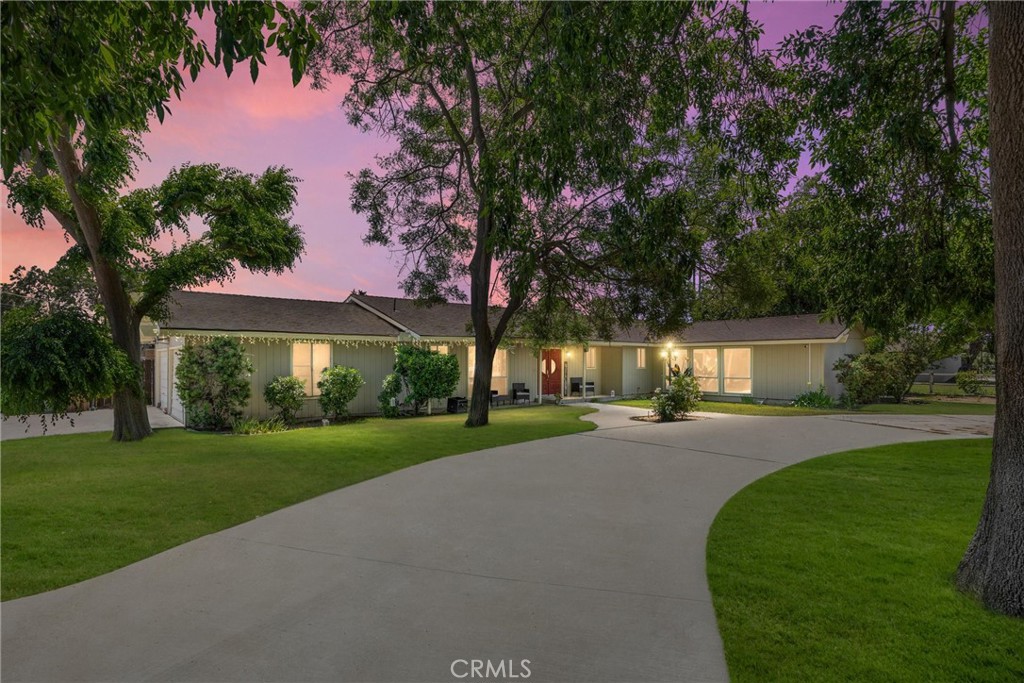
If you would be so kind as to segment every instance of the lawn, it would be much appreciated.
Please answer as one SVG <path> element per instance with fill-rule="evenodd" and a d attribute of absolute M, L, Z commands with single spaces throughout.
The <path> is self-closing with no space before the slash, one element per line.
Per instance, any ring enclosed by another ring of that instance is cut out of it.
<path fill-rule="evenodd" d="M 6 600 L 53 589 L 111 571 L 182 543 L 330 491 L 432 459 L 502 445 L 591 430 L 594 424 L 577 419 L 589 409 L 554 406 L 491 411 L 491 425 L 481 429 L 464 428 L 464 415 L 396 420 L 371 419 L 327 428 L 315 428 L 258 436 L 239 436 L 189 433 L 182 430 L 161 430 L 141 443 L 115 444 L 107 434 L 41 437 L 4 443 L 0 476 L 2 521 L 2 598 Z"/>
<path fill-rule="evenodd" d="M 854 410 L 801 408 L 792 406 L 774 405 L 761 405 L 733 402 L 700 401 L 697 411 L 743 415 L 768 416 L 798 416 L 821 415 L 840 413 L 873 413 L 918 415 L 924 414 L 975 415 L 995 415 L 995 405 L 991 403 L 947 401 L 917 397 L 911 397 L 909 402 L 898 404 L 873 404 L 859 407 Z M 618 405 L 650 409 L 650 399 L 625 399 L 612 402 Z"/>
<path fill-rule="evenodd" d="M 707 547 L 708 574 L 731 677 L 735 681 L 924 681 L 1024 681 L 1024 622 L 990 613 L 954 588 L 951 577 L 977 523 L 988 477 L 991 439 L 932 442 L 889 446 L 825 456 L 784 469 L 750 485 L 727 503 L 713 524 Z"/>

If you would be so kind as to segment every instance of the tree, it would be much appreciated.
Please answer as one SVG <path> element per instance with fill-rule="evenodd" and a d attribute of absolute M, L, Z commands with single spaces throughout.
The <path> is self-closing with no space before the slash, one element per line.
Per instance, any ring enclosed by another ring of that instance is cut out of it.
<path fill-rule="evenodd" d="M 829 307 L 843 320 L 860 320 L 883 332 L 907 324 L 968 320 L 983 327 L 995 312 L 998 395 L 991 476 L 979 525 L 958 569 L 957 584 L 997 612 L 1024 617 L 1024 408 L 1024 104 L 1024 7 L 1016 3 L 989 3 L 989 27 L 984 26 L 982 4 L 931 3 L 847 4 L 834 27 L 826 31 L 813 28 L 787 41 L 787 52 L 798 68 L 813 159 L 828 166 L 825 183 L 831 244 L 838 254 L 836 274 L 843 278 Z"/>
<path fill-rule="evenodd" d="M 1024 6 L 1016 3 L 992 3 L 989 7 L 991 33 L 989 79 L 990 142 L 992 193 L 992 219 L 995 247 L 995 319 L 997 406 L 990 480 L 978 527 L 957 570 L 957 585 L 978 598 L 992 610 L 1024 618 Z"/>
<path fill-rule="evenodd" d="M 0 45 L 2 52 L 2 166 L 12 199 L 30 224 L 42 227 L 44 211 L 53 217 L 87 261 L 95 281 L 114 345 L 136 365 L 140 364 L 139 323 L 143 316 L 158 313 L 172 288 L 226 279 L 233 270 L 232 261 L 261 272 L 278 271 L 294 262 L 302 240 L 285 218 L 294 199 L 294 180 L 282 169 L 272 169 L 258 179 L 213 166 L 188 167 L 173 174 L 157 191 L 123 192 L 133 176 L 141 132 L 147 131 L 151 114 L 162 120 L 172 96 L 180 96 L 186 71 L 193 80 L 205 64 L 223 65 L 229 76 L 235 63 L 247 59 L 254 81 L 266 50 L 274 45 L 291 59 L 295 80 L 301 76 L 305 56 L 316 37 L 301 18 L 283 4 L 187 2 L 60 3 L 26 2 L 5 6 Z M 114 393 L 114 440 L 137 440 L 151 433 L 140 383 L 134 380 Z M 163 254 L 153 251 L 154 240 L 167 229 L 184 229 L 190 213 L 203 217 L 211 226 L 209 234 Z M 212 54 L 189 21 L 212 9 L 217 28 Z"/>
<path fill-rule="evenodd" d="M 652 327 L 677 327 L 685 321 L 690 299 L 686 292 L 707 240 L 735 236 L 760 206 L 773 202 L 792 162 L 784 121 L 772 114 L 770 103 L 779 84 L 772 59 L 755 53 L 758 31 L 739 6 L 730 5 L 524 2 L 497 3 L 411 3 L 325 2 L 308 9 L 308 17 L 325 38 L 311 56 L 308 71 L 319 88 L 334 74 L 352 83 L 344 102 L 352 123 L 395 139 L 399 149 L 379 160 L 380 170 L 363 169 L 354 179 L 352 205 L 369 219 L 368 243 L 396 244 L 407 254 L 404 291 L 426 303 L 465 298 L 459 285 L 467 279 L 476 347 L 475 376 L 468 426 L 487 424 L 493 354 L 521 310 L 556 311 L 555 300 L 567 301 L 581 315 L 592 307 L 610 310 L 621 320 L 644 316 Z"/>
<path fill-rule="evenodd" d="M 205 343 L 189 344 L 182 349 L 176 372 L 176 387 L 185 409 L 187 426 L 194 429 L 219 431 L 229 428 L 241 415 L 251 393 L 249 378 L 254 366 L 238 340 L 220 336 Z"/>
<path fill-rule="evenodd" d="M 898 336 L 908 325 L 970 320 L 964 329 L 983 327 L 991 320 L 993 293 L 992 240 L 988 159 L 987 29 L 980 25 L 980 4 L 910 3 L 848 3 L 832 28 L 813 27 L 784 41 L 784 55 L 791 61 L 794 89 L 805 116 L 805 139 L 813 162 L 828 169 L 806 186 L 805 201 L 817 215 L 820 233 L 817 252 L 821 262 L 818 281 L 830 315 L 849 322 L 858 321 L 881 334 Z"/>

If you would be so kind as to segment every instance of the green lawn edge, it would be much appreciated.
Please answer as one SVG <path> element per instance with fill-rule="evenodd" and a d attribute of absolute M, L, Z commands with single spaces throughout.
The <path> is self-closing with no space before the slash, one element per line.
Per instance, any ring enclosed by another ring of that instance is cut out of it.
<path fill-rule="evenodd" d="M 779 405 L 762 405 L 736 402 L 702 401 L 698 404 L 697 411 L 741 415 L 766 416 L 785 416 L 789 417 L 840 414 L 894 414 L 917 415 L 942 414 L 955 415 L 995 415 L 995 403 L 981 403 L 944 401 L 914 396 L 912 400 L 921 402 L 894 404 L 873 404 L 859 407 L 853 410 L 831 409 L 818 409 Z M 615 405 L 650 409 L 650 399 L 623 399 L 610 402 Z"/>
<path fill-rule="evenodd" d="M 1024 680 L 1024 622 L 989 612 L 953 587 L 954 571 L 976 525 L 988 479 L 992 439 L 968 439 L 883 446 L 828 455 L 785 468 L 748 485 L 725 504 L 712 525 L 707 546 L 707 574 L 732 681 L 886 681 L 959 680 L 986 681 Z"/>
<path fill-rule="evenodd" d="M 62 587 L 112 571 L 176 546 L 334 490 L 438 458 L 595 429 L 595 423 L 578 419 L 594 409 L 568 406 L 543 406 L 492 411 L 488 427 L 466 428 L 464 414 L 392 420 L 374 418 L 337 425 L 255 436 L 195 433 L 179 429 L 159 430 L 150 438 L 134 443 L 112 443 L 109 433 L 41 437 L 3 442 L 0 464 L 0 509 L 3 525 L 0 541 L 0 598 L 8 600 Z"/>

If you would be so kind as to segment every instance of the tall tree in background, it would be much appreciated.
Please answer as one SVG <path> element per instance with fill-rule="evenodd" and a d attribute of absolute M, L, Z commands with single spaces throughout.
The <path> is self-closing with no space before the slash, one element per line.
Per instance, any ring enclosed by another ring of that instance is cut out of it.
<path fill-rule="evenodd" d="M 526 309 L 542 313 L 531 328 L 543 335 L 555 313 L 604 311 L 603 319 L 644 317 L 653 328 L 683 324 L 692 296 L 689 286 L 707 240 L 737 235 L 760 205 L 771 202 L 793 166 L 785 129 L 771 111 L 771 97 L 778 84 L 773 61 L 755 51 L 759 33 L 739 6 L 724 4 L 519 2 L 493 3 L 411 3 L 327 2 L 307 10 L 325 39 L 308 66 L 316 86 L 335 75 L 352 82 L 344 103 L 353 123 L 397 141 L 398 149 L 358 175 L 352 191 L 353 208 L 369 218 L 367 241 L 395 246 L 406 255 L 405 291 L 425 302 L 465 298 L 459 287 L 467 278 L 476 345 L 475 376 L 468 425 L 487 424 L 493 354 L 517 315 Z M 492 303 L 503 308 L 490 320 Z"/>
<path fill-rule="evenodd" d="M 294 200 L 294 181 L 284 169 L 272 169 L 258 178 L 214 166 L 187 167 L 173 174 L 159 189 L 123 193 L 134 173 L 140 134 L 147 130 L 151 114 L 162 120 L 172 96 L 180 96 L 186 72 L 194 79 L 205 64 L 223 65 L 229 76 L 235 63 L 248 59 L 250 75 L 255 81 L 266 50 L 273 45 L 290 57 L 296 82 L 301 75 L 306 53 L 316 39 L 303 20 L 282 3 L 215 3 L 205 2 L 150 2 L 11 3 L 4 6 L 2 26 L 2 163 L 12 205 L 18 205 L 29 224 L 43 227 L 43 211 L 51 215 L 69 237 L 94 276 L 113 342 L 136 366 L 140 363 L 139 322 L 143 316 L 159 310 L 171 288 L 229 278 L 235 261 L 255 271 L 278 271 L 290 265 L 301 251 L 302 239 L 287 218 Z M 151 433 L 140 383 L 134 380 L 114 393 L 114 440 L 137 440 Z M 163 254 L 154 250 L 154 241 L 167 229 L 185 229 L 189 215 L 200 215 L 211 225 L 208 234 Z M 212 11 L 217 34 L 211 52 L 189 20 Z"/>
<path fill-rule="evenodd" d="M 788 40 L 786 49 L 800 73 L 813 160 L 829 167 L 819 186 L 825 260 L 823 281 L 830 311 L 845 321 L 859 320 L 886 334 L 912 324 L 985 325 L 995 313 L 998 395 L 991 478 L 978 529 L 958 570 L 958 584 L 997 612 L 1024 617 L 1024 6 L 1017 3 L 989 3 L 988 26 L 982 4 L 932 3 L 848 4 L 831 30 L 813 28 Z"/>

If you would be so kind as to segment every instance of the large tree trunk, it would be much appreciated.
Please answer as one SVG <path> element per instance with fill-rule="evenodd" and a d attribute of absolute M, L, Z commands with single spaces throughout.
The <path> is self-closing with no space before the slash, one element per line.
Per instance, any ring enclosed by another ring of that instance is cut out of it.
<path fill-rule="evenodd" d="M 990 4 L 990 63 L 989 67 L 990 151 L 996 286 L 995 317 L 997 406 L 990 480 L 978 527 L 958 568 L 957 583 L 961 589 L 978 597 L 990 610 L 1024 618 L 1024 3 L 996 2 Z"/>
<path fill-rule="evenodd" d="M 82 174 L 82 167 L 69 137 L 63 137 L 51 143 L 51 150 L 57 163 L 58 170 L 75 212 L 77 227 L 71 225 L 72 237 L 87 251 L 115 346 L 125 353 L 138 370 L 139 380 L 118 390 L 114 397 L 114 423 L 113 440 L 118 441 L 136 441 L 152 434 L 141 383 L 142 366 L 139 323 L 120 275 L 102 252 L 102 225 L 98 211 L 78 193 L 77 183 Z"/>
<path fill-rule="evenodd" d="M 489 302 L 491 270 L 493 258 L 487 246 L 493 219 L 484 210 L 485 202 L 481 199 L 477 222 L 476 246 L 470 264 L 470 300 L 471 314 L 475 335 L 475 373 L 466 423 L 469 427 L 486 426 L 489 420 L 490 391 L 493 357 L 498 340 L 493 339 L 489 319 Z"/>

